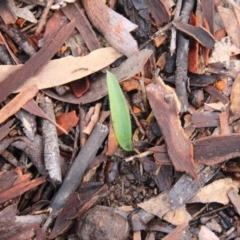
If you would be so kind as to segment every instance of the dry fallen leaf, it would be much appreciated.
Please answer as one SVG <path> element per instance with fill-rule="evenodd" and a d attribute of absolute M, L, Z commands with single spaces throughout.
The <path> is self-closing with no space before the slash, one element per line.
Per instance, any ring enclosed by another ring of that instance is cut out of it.
<path fill-rule="evenodd" d="M 219 238 L 210 230 L 205 226 L 201 226 L 201 228 L 198 237 L 199 235 L 199 240 L 219 240 Z"/>
<path fill-rule="evenodd" d="M 163 218 L 166 221 L 174 225 L 178 225 L 182 224 L 186 222 L 188 222 L 192 219 L 190 214 L 187 211 L 185 206 L 183 206 L 178 209 L 174 211 L 171 211 L 165 214 Z"/>
<path fill-rule="evenodd" d="M 168 193 L 165 192 L 161 194 L 154 198 L 152 198 L 144 202 L 138 204 L 138 206 L 146 211 L 155 215 L 159 217 L 160 218 L 162 218 L 164 214 L 165 214 L 170 211 L 171 211 L 171 207 Z"/>
<path fill-rule="evenodd" d="M 42 68 L 38 74 L 29 78 L 21 87 L 16 90 L 16 93 L 20 91 L 24 88 L 30 85 L 36 84 L 39 89 L 43 89 L 64 84 L 84 77 L 102 69 L 109 65 L 117 59 L 123 55 L 114 49 L 110 47 L 107 48 L 98 49 L 83 57 L 74 57 L 70 56 L 55 60 L 52 60 Z M 0 83 L 11 73 L 24 66 L 20 64 L 15 66 L 11 65 L 1 65 L 0 68 L 1 75 L 0 76 Z"/>
<path fill-rule="evenodd" d="M 236 181 L 234 181 L 230 178 L 226 178 L 222 179 L 219 179 L 208 185 L 199 190 L 198 192 L 188 203 L 200 202 L 203 203 L 217 202 L 225 205 L 229 203 L 228 192 L 231 188 L 234 188 L 237 192 L 240 185 L 240 183 Z"/>

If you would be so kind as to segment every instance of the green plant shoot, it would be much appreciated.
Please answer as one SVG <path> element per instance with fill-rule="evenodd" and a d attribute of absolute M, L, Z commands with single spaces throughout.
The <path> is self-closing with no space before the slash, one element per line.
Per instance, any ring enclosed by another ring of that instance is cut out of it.
<path fill-rule="evenodd" d="M 132 134 L 130 116 L 128 107 L 124 96 L 120 86 L 117 79 L 116 78 L 111 72 L 107 71 L 107 83 L 109 98 L 110 108 L 112 121 L 113 123 L 113 127 L 117 140 L 119 144 L 123 149 L 127 151 L 131 151 L 132 149 L 132 142 L 131 140 Z"/>

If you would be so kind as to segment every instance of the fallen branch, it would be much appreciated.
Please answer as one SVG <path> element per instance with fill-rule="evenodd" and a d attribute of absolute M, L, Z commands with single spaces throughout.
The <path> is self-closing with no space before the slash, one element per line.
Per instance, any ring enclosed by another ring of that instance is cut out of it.
<path fill-rule="evenodd" d="M 51 213 L 48 219 L 44 225 L 45 230 L 48 227 L 52 220 L 58 213 L 63 208 L 64 204 L 68 201 L 72 194 L 78 187 L 81 182 L 83 176 L 89 164 L 95 155 L 105 139 L 108 133 L 108 129 L 105 125 L 98 123 L 85 144 L 82 148 L 71 167 L 68 172 L 61 186 L 53 200 L 51 204 Z"/>

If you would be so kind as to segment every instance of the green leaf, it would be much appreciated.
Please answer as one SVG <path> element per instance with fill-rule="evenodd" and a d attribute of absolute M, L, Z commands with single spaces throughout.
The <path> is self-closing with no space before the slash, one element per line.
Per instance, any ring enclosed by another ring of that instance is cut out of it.
<path fill-rule="evenodd" d="M 116 78 L 111 72 L 107 71 L 107 84 L 109 97 L 111 116 L 113 124 L 114 131 L 118 142 L 121 147 L 125 150 L 127 151 L 131 151 L 132 149 L 132 142 L 131 140 L 132 134 L 130 116 L 128 107 L 124 96 L 120 86 Z"/>

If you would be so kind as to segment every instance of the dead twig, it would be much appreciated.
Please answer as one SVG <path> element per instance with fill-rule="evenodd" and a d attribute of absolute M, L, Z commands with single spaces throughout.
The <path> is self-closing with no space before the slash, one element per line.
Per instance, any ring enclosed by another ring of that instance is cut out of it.
<path fill-rule="evenodd" d="M 37 28 L 35 32 L 35 35 L 37 36 L 42 32 L 44 25 L 45 27 L 47 16 L 55 0 L 48 0 L 47 4 L 46 5 L 39 21 Z"/>
<path fill-rule="evenodd" d="M 188 66 L 188 58 L 189 40 L 180 32 L 178 32 L 178 39 L 177 37 L 178 45 L 176 61 L 176 81 L 175 79 L 176 91 L 177 95 L 181 104 L 181 110 L 182 112 L 186 112 L 188 108 L 187 86 L 188 78 L 187 74 Z M 181 22 L 186 23 L 188 22 L 190 15 L 190 14 L 193 10 L 195 1 L 189 0 L 185 0 L 181 11 L 181 15 L 182 19 Z"/>
<path fill-rule="evenodd" d="M 175 53 L 176 49 L 176 43 L 177 31 L 175 27 L 173 26 L 171 29 L 171 38 L 169 50 L 170 50 L 170 54 L 173 55 Z M 176 6 L 174 17 L 174 21 L 176 21 L 178 17 L 179 18 L 182 5 L 182 0 L 178 0 Z"/>
<path fill-rule="evenodd" d="M 47 120 L 43 119 L 42 120 L 42 130 L 44 145 L 44 160 L 45 166 L 49 174 L 49 177 L 51 181 L 55 183 L 60 184 L 62 181 L 60 162 L 60 154 L 58 142 L 58 138 L 56 128 L 52 123 Z M 43 97 L 40 101 L 40 105 L 43 110 L 49 117 L 55 121 L 55 116 L 53 108 L 53 104 L 50 98 L 46 97 Z"/>

